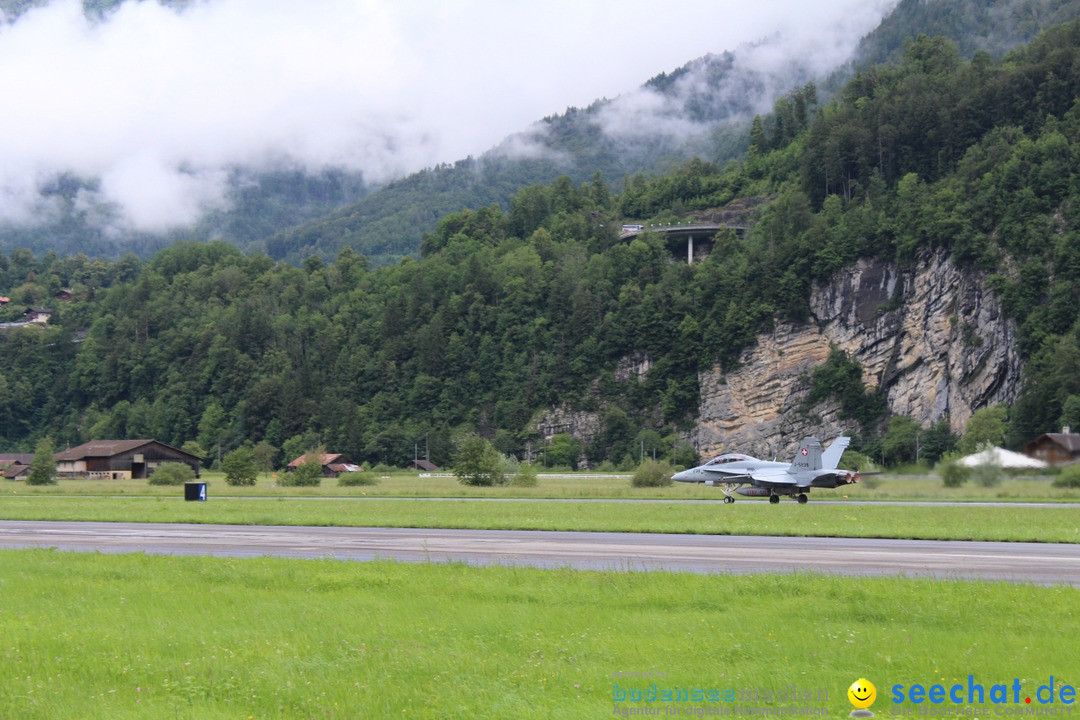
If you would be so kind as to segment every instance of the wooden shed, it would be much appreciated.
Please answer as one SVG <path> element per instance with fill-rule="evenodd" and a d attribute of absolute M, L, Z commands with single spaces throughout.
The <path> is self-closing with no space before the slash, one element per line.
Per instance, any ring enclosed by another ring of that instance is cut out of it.
<path fill-rule="evenodd" d="M 1062 433 L 1047 433 L 1024 445 L 1024 453 L 1030 457 L 1038 459 L 1053 465 L 1062 465 L 1080 460 L 1080 434 L 1070 432 L 1068 428 L 1064 428 Z"/>
<path fill-rule="evenodd" d="M 30 467 L 34 457 L 34 454 L 8 454 L 0 453 L 0 474 L 4 479 L 13 480 L 23 480 L 29 475 Z"/>
<path fill-rule="evenodd" d="M 102 440 L 92 441 L 56 454 L 58 463 L 57 472 L 59 477 L 82 477 L 98 479 L 146 479 L 159 465 L 170 462 L 187 464 L 194 470 L 196 477 L 200 477 L 200 458 L 184 451 L 152 439 Z"/>

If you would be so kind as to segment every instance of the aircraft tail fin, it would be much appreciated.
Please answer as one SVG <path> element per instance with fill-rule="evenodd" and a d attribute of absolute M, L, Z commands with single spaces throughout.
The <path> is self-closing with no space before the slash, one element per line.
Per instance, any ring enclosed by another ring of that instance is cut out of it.
<path fill-rule="evenodd" d="M 821 458 L 823 469 L 833 469 L 837 468 L 844 452 L 850 444 L 851 438 L 846 436 L 838 436 L 823 452 Z"/>
<path fill-rule="evenodd" d="M 792 464 L 792 470 L 799 471 L 817 470 L 822 468 L 822 446 L 818 439 L 812 437 L 808 437 L 803 440 Z"/>

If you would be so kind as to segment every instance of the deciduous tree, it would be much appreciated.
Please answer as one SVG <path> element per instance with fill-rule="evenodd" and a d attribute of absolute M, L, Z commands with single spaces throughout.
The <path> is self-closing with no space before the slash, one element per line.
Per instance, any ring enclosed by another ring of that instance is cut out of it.
<path fill-rule="evenodd" d="M 249 447 L 244 446 L 233 450 L 226 454 L 222 460 L 222 468 L 225 473 L 226 483 L 231 486 L 252 486 L 256 484 L 258 468 L 253 452 Z"/>
<path fill-rule="evenodd" d="M 486 486 L 500 485 L 506 483 L 506 476 L 503 471 L 503 457 L 487 439 L 476 433 L 469 433 L 459 440 L 458 449 L 453 458 L 455 475 L 463 485 Z"/>

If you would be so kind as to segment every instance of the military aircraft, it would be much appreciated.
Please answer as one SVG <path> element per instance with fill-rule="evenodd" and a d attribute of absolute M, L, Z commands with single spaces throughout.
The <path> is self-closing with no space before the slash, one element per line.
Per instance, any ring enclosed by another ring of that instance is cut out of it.
<path fill-rule="evenodd" d="M 792 495 L 801 504 L 807 502 L 811 488 L 832 488 L 857 482 L 860 473 L 836 468 L 850 441 L 850 437 L 840 436 L 823 453 L 821 442 L 813 437 L 805 438 L 791 463 L 765 461 L 746 455 L 736 453 L 720 455 L 707 463 L 675 474 L 672 479 L 679 482 L 696 483 L 719 487 L 725 494 L 724 503 L 734 503 L 734 493 L 750 497 L 768 497 L 771 504 L 778 503 L 781 495 Z"/>

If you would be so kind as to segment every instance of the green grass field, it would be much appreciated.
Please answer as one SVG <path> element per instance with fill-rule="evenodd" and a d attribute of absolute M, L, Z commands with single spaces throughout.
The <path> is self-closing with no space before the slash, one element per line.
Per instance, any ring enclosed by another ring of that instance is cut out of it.
<path fill-rule="evenodd" d="M 876 712 L 889 712 L 891 685 L 964 683 L 971 673 L 988 687 L 1019 678 L 1030 693 L 1053 675 L 1058 686 L 1080 682 L 1078 589 L 989 583 L 796 575 L 714 576 L 668 573 L 610 573 L 387 563 L 102 555 L 29 550 L 0 552 L 0 658 L 8 675 L 0 687 L 0 718 L 580 718 L 622 716 L 644 709 L 690 717 L 706 711 L 732 711 L 732 704 L 691 702 L 645 703 L 616 700 L 617 692 L 659 686 L 781 692 L 791 686 L 826 694 L 829 717 L 847 717 L 847 685 L 864 676 L 880 689 Z M 716 490 L 689 486 L 633 491 L 625 478 L 544 478 L 539 488 L 465 488 L 452 479 L 395 475 L 370 488 L 278 488 L 268 478 L 254 488 L 231 488 L 211 474 L 209 503 L 184 503 L 180 488 L 153 488 L 142 482 L 63 481 L 55 487 L 0 486 L 0 518 L 215 523 L 499 528 L 935 538 L 1080 542 L 1075 508 L 769 504 L 749 499 L 728 507 L 719 503 L 515 502 L 534 497 L 690 499 L 719 498 Z M 814 493 L 815 498 L 1070 500 L 1069 493 L 1054 492 L 1046 478 L 1006 480 L 1001 487 L 946 490 L 933 478 L 885 478 L 880 485 Z M 633 679 L 613 673 L 664 673 L 664 678 Z"/>
<path fill-rule="evenodd" d="M 709 703 L 616 703 L 614 690 L 660 685 L 781 691 L 787 687 L 826 692 L 829 717 L 845 717 L 851 709 L 845 694 L 852 681 L 865 676 L 878 686 L 878 717 L 891 708 L 888 689 L 895 684 L 966 682 L 969 673 L 986 686 L 1019 678 L 1029 695 L 1053 676 L 1057 685 L 1080 683 L 1078 591 L 1072 588 L 965 582 L 801 576 L 702 576 L 685 574 L 554 571 L 445 565 L 82 554 L 45 551 L 1 551 L 0 556 L 0 653 L 6 678 L 0 685 L 0 717 L 24 720 L 158 718 L 599 718 L 642 707 L 683 712 Z M 664 673 L 655 680 L 613 678 L 613 673 Z"/>
<path fill-rule="evenodd" d="M 718 499 L 723 496 L 718 489 L 697 485 L 678 484 L 663 488 L 631 488 L 628 476 L 575 474 L 541 478 L 538 486 L 533 488 L 498 487 L 482 488 L 463 486 L 454 477 L 436 476 L 421 477 L 416 473 L 397 472 L 381 476 L 371 473 L 380 483 L 373 486 L 339 487 L 335 479 L 326 479 L 321 486 L 312 488 L 281 487 L 276 476 L 261 476 L 253 487 L 229 487 L 221 473 L 207 472 L 203 476 L 212 494 L 245 497 L 361 497 L 493 497 L 615 499 L 638 498 L 665 499 Z M 1051 487 L 1052 475 L 1033 475 L 1006 477 L 998 487 L 983 487 L 970 482 L 958 489 L 945 488 L 935 475 L 883 476 L 868 476 L 863 482 L 834 490 L 814 491 L 811 499 L 908 500 L 1080 502 L 1080 490 Z M 35 494 L 66 495 L 120 495 L 177 496 L 181 489 L 174 487 L 150 486 L 144 481 L 61 480 L 57 485 L 32 487 L 22 483 L 0 483 L 0 496 Z"/>

